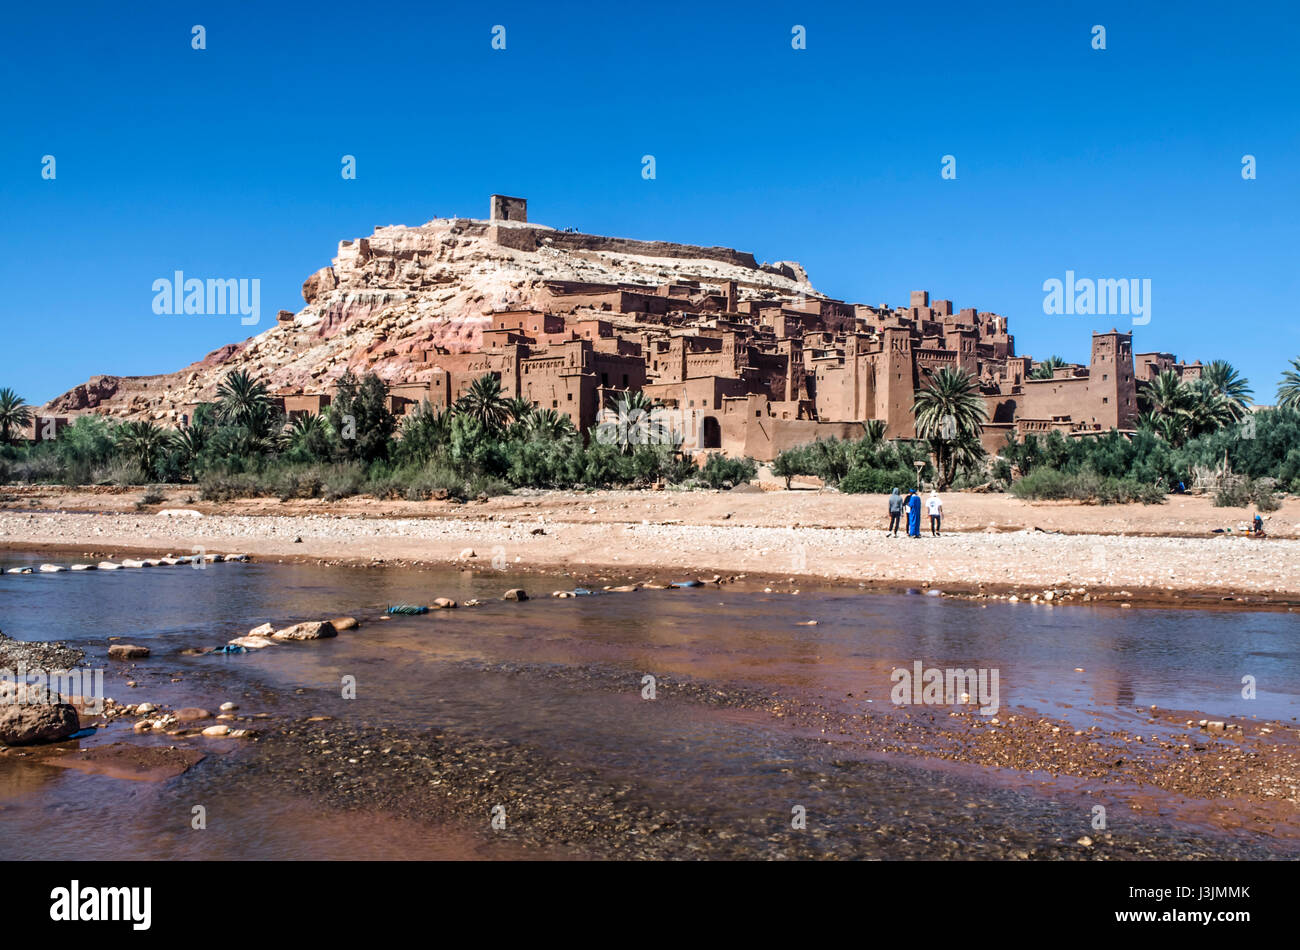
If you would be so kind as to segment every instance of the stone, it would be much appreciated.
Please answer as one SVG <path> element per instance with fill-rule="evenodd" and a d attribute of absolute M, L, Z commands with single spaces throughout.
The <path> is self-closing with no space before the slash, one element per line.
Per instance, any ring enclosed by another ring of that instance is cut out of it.
<path fill-rule="evenodd" d="M 52 573 L 63 572 L 66 568 L 53 564 L 47 563 L 40 565 L 38 570 L 42 573 Z"/>
<path fill-rule="evenodd" d="M 126 661 L 130 660 L 148 658 L 151 651 L 146 647 L 127 644 L 114 644 L 109 647 L 108 655 L 110 659 Z"/>
<path fill-rule="evenodd" d="M 96 566 L 89 564 L 79 563 L 71 565 L 69 569 L 74 572 L 79 572 L 96 570 Z"/>
<path fill-rule="evenodd" d="M 154 725 L 151 720 L 143 719 L 133 724 L 133 731 L 136 733 L 143 733 L 151 731 Z"/>
<path fill-rule="evenodd" d="M 301 641 L 335 637 L 338 633 L 329 621 L 312 621 L 300 623 L 277 631 L 273 634 L 274 639 Z"/>
<path fill-rule="evenodd" d="M 174 715 L 177 722 L 186 722 L 200 721 L 205 719 L 212 718 L 212 713 L 205 709 L 197 707 L 187 707 L 176 711 Z"/>
<path fill-rule="evenodd" d="M 476 554 L 473 548 L 464 548 L 457 557 L 462 560 L 475 558 Z"/>
<path fill-rule="evenodd" d="M 456 608 L 458 605 L 456 600 L 445 597 L 439 597 L 434 600 L 432 607 L 436 609 L 447 609 Z"/>
<path fill-rule="evenodd" d="M 237 704 L 227 701 L 229 702 L 222 703 L 219 707 L 220 711 L 225 712 L 230 712 L 239 708 Z"/>
<path fill-rule="evenodd" d="M 154 712 L 157 708 L 153 703 L 145 702 L 136 706 L 133 713 L 140 715 L 145 715 Z"/>
<path fill-rule="evenodd" d="M 340 617 L 329 621 L 336 631 L 343 631 L 357 628 L 359 625 L 358 621 L 352 617 Z"/>
<path fill-rule="evenodd" d="M 248 632 L 248 636 L 253 637 L 267 637 L 272 635 L 275 631 L 275 627 L 271 623 L 267 622 L 260 625 L 252 629 Z"/>
<path fill-rule="evenodd" d="M 502 598 L 503 600 L 520 602 L 528 600 L 528 594 L 522 589 L 517 588 L 506 591 Z"/>
<path fill-rule="evenodd" d="M 221 724 L 207 727 L 202 730 L 202 735 L 209 737 L 226 737 L 231 731 L 228 725 Z"/>
<path fill-rule="evenodd" d="M 106 570 L 111 571 L 120 569 L 122 565 L 108 561 L 102 561 L 96 566 L 100 570 Z"/>
<path fill-rule="evenodd" d="M 41 687 L 0 680 L 0 745 L 22 746 L 61 741 L 81 729 L 80 719 L 74 706 L 56 701 L 58 697 Z"/>

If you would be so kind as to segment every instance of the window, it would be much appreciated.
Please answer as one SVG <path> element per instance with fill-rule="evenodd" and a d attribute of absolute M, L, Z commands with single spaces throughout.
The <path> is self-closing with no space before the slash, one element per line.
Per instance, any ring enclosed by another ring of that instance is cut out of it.
<path fill-rule="evenodd" d="M 567 394 L 567 398 L 569 402 L 573 400 L 573 395 L 571 392 Z"/>
<path fill-rule="evenodd" d="M 552 407 L 553 409 L 558 407 L 558 401 L 553 399 L 552 403 Z"/>

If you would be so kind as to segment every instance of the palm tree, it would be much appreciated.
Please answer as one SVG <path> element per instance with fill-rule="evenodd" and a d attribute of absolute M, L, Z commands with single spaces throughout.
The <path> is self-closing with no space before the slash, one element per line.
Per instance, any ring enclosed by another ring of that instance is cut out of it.
<path fill-rule="evenodd" d="M 573 437 L 577 432 L 570 418 L 552 409 L 538 409 L 527 415 L 523 423 L 524 433 L 532 439 L 556 441 Z"/>
<path fill-rule="evenodd" d="M 973 376 L 961 370 L 944 368 L 935 373 L 927 371 L 930 382 L 917 393 L 912 410 L 915 416 L 918 437 L 929 440 L 934 451 L 940 489 L 946 489 L 954 477 L 958 463 L 975 451 L 971 443 L 977 446 L 983 424 L 987 419 L 987 410 L 978 393 L 978 382 Z"/>
<path fill-rule="evenodd" d="M 0 389 L 0 444 L 8 444 L 15 433 L 21 431 L 31 422 L 32 416 L 31 407 L 27 406 L 22 399 L 14 390 L 7 388 Z"/>
<path fill-rule="evenodd" d="M 1064 359 L 1056 355 L 1052 355 L 1046 360 L 1041 362 L 1030 372 L 1030 379 L 1049 379 L 1053 378 L 1056 369 L 1067 365 Z"/>
<path fill-rule="evenodd" d="M 1277 390 L 1277 399 L 1279 408 L 1300 410 L 1300 357 L 1290 360 L 1291 368 L 1285 371 L 1282 376 L 1282 381 Z"/>
<path fill-rule="evenodd" d="M 1137 390 L 1140 407 L 1155 414 L 1175 418 L 1185 416 L 1189 409 L 1192 399 L 1190 390 L 1174 370 L 1165 370 L 1153 379 L 1142 383 Z"/>
<path fill-rule="evenodd" d="M 602 420 L 597 428 L 596 437 L 601 443 L 617 445 L 622 453 L 630 455 L 638 445 L 674 443 L 680 441 L 675 435 L 669 422 L 663 418 L 663 405 L 656 400 L 646 396 L 642 390 L 621 392 L 602 412 Z"/>
<path fill-rule="evenodd" d="M 1203 385 L 1224 397 L 1232 410 L 1232 421 L 1238 421 L 1243 417 L 1247 406 L 1251 401 L 1252 390 L 1247 380 L 1229 363 L 1223 360 L 1215 360 L 1204 366 L 1200 380 Z"/>
<path fill-rule="evenodd" d="M 146 479 L 151 475 L 160 455 L 170 442 L 170 435 L 151 421 L 127 422 L 119 426 L 115 434 L 115 441 L 121 450 L 133 456 Z"/>
<path fill-rule="evenodd" d="M 456 405 L 456 412 L 466 415 L 482 424 L 489 432 L 496 433 L 503 429 L 510 419 L 510 410 L 507 401 L 502 398 L 500 382 L 495 375 L 488 373 L 475 380 Z"/>
<path fill-rule="evenodd" d="M 534 411 L 534 406 L 530 401 L 521 397 L 512 397 L 504 400 L 508 413 L 513 421 L 521 423 L 525 421 Z"/>
<path fill-rule="evenodd" d="M 882 420 L 871 419 L 866 421 L 864 425 L 864 438 L 869 445 L 877 445 L 884 440 L 886 428 L 886 422 Z"/>
<path fill-rule="evenodd" d="M 217 388 L 217 415 L 221 424 L 244 427 L 257 436 L 265 436 L 269 434 L 273 406 L 272 399 L 265 385 L 243 370 L 237 370 L 227 375 Z"/>
<path fill-rule="evenodd" d="M 1222 427 L 1239 421 L 1245 410 L 1237 401 L 1227 395 L 1221 390 L 1202 379 L 1188 385 L 1189 397 L 1186 417 L 1190 435 L 1194 436 L 1214 431 Z"/>

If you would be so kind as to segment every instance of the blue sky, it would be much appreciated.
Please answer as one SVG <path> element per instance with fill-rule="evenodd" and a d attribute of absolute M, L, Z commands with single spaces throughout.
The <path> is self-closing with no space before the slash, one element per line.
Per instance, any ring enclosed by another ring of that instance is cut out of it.
<path fill-rule="evenodd" d="M 913 288 L 1008 316 L 1020 353 L 1087 361 L 1089 331 L 1130 324 L 1130 318 L 1044 315 L 1042 282 L 1056 276 L 1151 279 L 1151 323 L 1135 328 L 1135 349 L 1234 362 L 1267 403 L 1289 358 L 1300 356 L 1300 216 L 1300 15 L 1295 4 L 1040 3 L 1006 4 L 512 4 L 264 4 L 171 3 L 11 5 L 0 44 L 0 258 L 1 382 L 38 404 L 94 375 L 169 372 L 269 325 L 277 309 L 301 309 L 300 282 L 334 255 L 338 240 L 450 214 L 485 218 L 491 191 L 528 197 L 530 221 L 596 233 L 738 247 L 763 260 L 800 260 L 821 292 L 854 302 L 904 304 Z M 246 329 L 235 316 L 155 316 L 151 283 L 179 269 L 189 276 L 260 278 L 262 326 Z M 342 155 L 357 156 L 357 179 L 341 178 Z M 1091 49 L 1092 25 L 1106 26 L 1106 50 Z M 1242 180 L 1244 154 L 1257 157 L 1258 179 Z M 207 49 L 191 50 L 192 25 L 205 26 Z M 956 157 L 956 180 L 940 178 L 942 155 Z M 806 27 L 807 50 L 791 49 L 793 25 Z M 656 156 L 656 180 L 641 178 L 642 155 Z M 55 155 L 57 178 L 41 179 L 42 156 Z M 490 48 L 495 24 L 506 26 L 506 50 Z"/>

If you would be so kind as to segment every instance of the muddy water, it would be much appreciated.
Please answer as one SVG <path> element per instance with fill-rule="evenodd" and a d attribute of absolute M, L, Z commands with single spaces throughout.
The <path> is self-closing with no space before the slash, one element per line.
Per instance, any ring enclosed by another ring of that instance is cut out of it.
<path fill-rule="evenodd" d="M 32 756 L 0 758 L 0 857 L 319 858 L 509 858 L 521 856 L 1066 857 L 1087 827 L 1086 809 L 975 771 L 952 772 L 879 757 L 783 723 L 769 714 L 774 696 L 890 715 L 890 670 L 913 665 L 998 669 L 1001 708 L 1028 708 L 1080 724 L 1132 720 L 1147 705 L 1289 721 L 1300 714 L 1300 622 L 1293 615 L 989 604 L 827 587 L 775 592 L 742 585 L 551 599 L 575 579 L 542 575 L 258 563 L 0 577 L 0 630 L 21 640 L 64 640 L 87 649 L 87 664 L 105 668 L 107 693 L 120 701 L 215 707 L 230 699 L 263 735 L 257 742 L 137 737 L 120 723 L 78 743 L 88 749 L 119 743 L 199 748 L 207 757 L 179 776 L 144 782 L 95 766 L 56 769 Z M 1271 856 L 1273 844 L 1155 820 L 1131 826 L 1121 856 Z M 185 656 L 185 648 L 217 645 L 267 620 L 279 622 L 352 615 L 364 626 L 327 641 L 284 644 L 242 656 Z M 380 621 L 388 603 L 430 603 L 437 596 L 484 599 L 482 607 Z M 152 656 L 131 670 L 104 660 L 110 635 L 150 647 Z M 36 553 L 0 555 L 0 567 L 68 559 Z M 501 602 L 500 592 L 518 585 L 534 594 L 527 604 Z M 792 836 L 789 817 L 797 806 L 808 814 L 807 832 Z M 1241 697 L 1244 675 L 1255 677 L 1257 698 Z M 655 677 L 655 699 L 644 699 L 645 676 Z M 206 828 L 193 828 L 195 807 L 202 807 Z M 355 683 L 355 698 L 343 698 L 344 680 Z M 507 826 L 490 827 L 499 805 Z"/>

